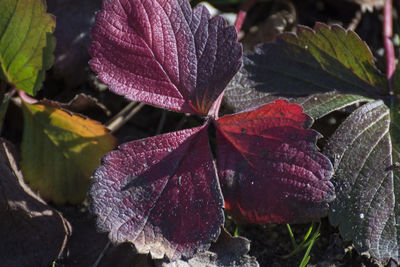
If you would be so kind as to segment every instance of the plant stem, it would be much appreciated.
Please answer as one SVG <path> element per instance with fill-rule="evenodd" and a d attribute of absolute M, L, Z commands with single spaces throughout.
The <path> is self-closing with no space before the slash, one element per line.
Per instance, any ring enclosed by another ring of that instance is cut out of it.
<path fill-rule="evenodd" d="M 108 250 L 111 244 L 111 243 L 109 240 L 108 242 L 96 260 L 96 262 L 91 266 L 93 267 L 97 267 L 103 258 L 105 254 Z"/>
<path fill-rule="evenodd" d="M 246 17 L 248 12 L 258 0 L 247 0 L 247 1 L 243 3 L 238 14 L 234 25 L 237 32 L 238 33 L 239 33 Z"/>
<path fill-rule="evenodd" d="M 130 103 L 121 111 L 107 124 L 107 128 L 113 133 L 117 131 L 147 104 L 141 103 L 137 104 L 137 102 L 133 102 L 131 103 Z"/>
<path fill-rule="evenodd" d="M 18 90 L 18 94 L 23 101 L 30 104 L 34 104 L 38 102 L 38 100 L 30 96 L 23 91 L 22 90 Z"/>
<path fill-rule="evenodd" d="M 165 110 L 163 110 L 161 116 L 157 129 L 155 135 L 159 135 L 161 133 L 165 123 L 167 115 L 167 111 Z"/>
<path fill-rule="evenodd" d="M 347 28 L 348 29 L 354 31 L 355 31 L 359 24 L 362 18 L 362 12 L 361 10 L 357 10 L 353 18 Z"/>
<path fill-rule="evenodd" d="M 384 7 L 383 35 L 385 48 L 386 60 L 386 73 L 388 81 L 389 89 L 389 94 L 394 96 L 394 81 L 395 63 L 395 59 L 394 46 L 392 41 L 393 31 L 392 5 L 392 0 L 386 0 Z"/>

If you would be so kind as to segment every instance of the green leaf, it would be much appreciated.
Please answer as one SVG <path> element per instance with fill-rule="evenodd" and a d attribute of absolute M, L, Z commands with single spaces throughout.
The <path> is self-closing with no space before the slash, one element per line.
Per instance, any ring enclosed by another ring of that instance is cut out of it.
<path fill-rule="evenodd" d="M 90 182 L 89 178 L 100 162 L 102 156 L 116 146 L 116 140 L 105 127 L 97 122 L 63 110 L 55 102 L 44 101 L 32 104 L 23 101 L 24 121 L 24 128 L 22 146 L 22 161 L 21 165 L 26 181 L 30 184 L 31 188 L 39 190 L 40 194 L 45 200 L 52 201 L 57 204 L 62 204 L 68 202 L 74 204 L 79 203 L 84 200 Z"/>
<path fill-rule="evenodd" d="M 340 79 L 349 82 L 353 79 L 348 72 L 353 73 L 364 81 L 373 86 L 380 87 L 386 87 L 387 82 L 383 76 L 381 76 L 375 66 L 373 56 L 369 48 L 354 31 L 346 30 L 338 25 L 329 26 L 317 22 L 313 30 L 307 27 L 298 26 L 297 35 L 289 34 L 284 34 L 280 36 L 281 42 L 290 43 L 306 50 L 319 62 L 322 69 Z M 368 88 L 368 90 L 375 91 L 379 93 L 379 89 Z"/>
<path fill-rule="evenodd" d="M 336 110 L 344 108 L 348 106 L 362 102 L 366 102 L 373 101 L 373 99 L 364 97 L 363 96 L 343 94 L 331 93 L 327 93 L 325 94 L 314 94 L 306 97 L 302 97 L 296 98 L 291 101 L 300 105 L 303 107 L 305 113 L 312 117 L 316 119 L 320 118 Z"/>
<path fill-rule="evenodd" d="M 335 171 L 332 181 L 335 185 L 336 191 L 336 199 L 331 204 L 329 217 L 332 224 L 338 227 L 344 239 L 352 240 L 358 252 L 368 252 L 376 259 L 380 261 L 387 261 L 390 257 L 399 261 L 400 221 L 400 139 L 400 105 L 396 103 L 391 110 L 380 100 L 363 105 L 351 114 L 339 127 L 330 139 L 325 148 L 325 154 L 333 160 Z"/>
<path fill-rule="evenodd" d="M 45 71 L 51 67 L 53 60 L 53 53 L 55 46 L 55 40 L 52 35 L 55 27 L 55 21 L 53 17 L 46 13 L 46 6 L 43 0 L 0 0 L 0 78 L 11 84 L 15 87 L 34 96 L 40 88 L 45 76 Z"/>
<path fill-rule="evenodd" d="M 313 103 L 320 105 L 323 109 L 315 112 L 317 117 L 356 102 L 369 101 L 365 98 L 375 98 L 385 94 L 387 85 L 385 79 L 375 67 L 373 57 L 367 45 L 353 32 L 336 25 L 331 27 L 320 23 L 313 29 L 303 26 L 298 27 L 297 34 L 285 33 L 277 37 L 276 42 L 262 45 L 258 47 L 252 52 L 245 54 L 242 68 L 229 84 L 224 97 L 224 102 L 228 109 L 235 111 L 240 111 L 260 105 L 279 97 L 298 97 L 330 93 L 329 95 L 325 95 L 320 103 Z M 354 95 L 342 97 L 334 96 L 336 94 Z M 327 101 L 329 102 L 329 107 L 322 107 Z"/>

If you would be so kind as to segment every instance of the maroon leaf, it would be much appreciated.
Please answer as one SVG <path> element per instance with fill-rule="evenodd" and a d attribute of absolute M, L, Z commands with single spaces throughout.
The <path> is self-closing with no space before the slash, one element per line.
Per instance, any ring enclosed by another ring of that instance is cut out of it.
<path fill-rule="evenodd" d="M 334 188 L 329 180 L 332 175 L 332 165 L 326 157 L 317 151 L 315 144 L 318 133 L 313 130 L 308 129 L 312 122 L 311 118 L 302 112 L 302 108 L 295 104 L 290 104 L 282 100 L 278 100 L 253 111 L 223 117 L 217 121 L 217 134 L 218 152 L 217 163 L 221 186 L 224 194 L 225 208 L 237 221 L 255 223 L 304 222 L 318 219 L 327 214 L 328 202 L 334 198 Z"/>
<path fill-rule="evenodd" d="M 210 19 L 210 15 L 206 8 L 202 6 L 197 7 L 192 11 L 190 5 L 187 0 L 122 0 L 114 1 L 108 0 L 103 2 L 103 10 L 96 15 L 96 25 L 92 30 L 92 36 L 93 42 L 90 48 L 90 53 L 93 58 L 90 62 L 92 68 L 104 83 L 108 84 L 113 92 L 123 95 L 131 99 L 178 111 L 201 115 L 214 114 L 213 104 L 221 94 L 229 81 L 240 67 L 242 50 L 233 27 L 227 27 L 225 21 L 219 16 Z"/>
<path fill-rule="evenodd" d="M 109 238 L 115 242 L 131 241 L 140 253 L 150 252 L 153 258 L 161 258 L 165 255 L 170 259 L 177 259 L 182 255 L 188 257 L 192 256 L 197 250 L 204 250 L 208 248 L 211 241 L 217 238 L 220 231 L 220 227 L 224 220 L 223 211 L 223 201 L 207 138 L 207 123 L 205 126 L 166 134 L 121 145 L 118 150 L 111 152 L 104 157 L 102 165 L 96 171 L 94 175 L 95 182 L 90 189 L 90 195 L 93 199 L 92 204 L 92 209 L 98 216 L 97 222 L 100 229 L 104 231 L 109 231 Z"/>

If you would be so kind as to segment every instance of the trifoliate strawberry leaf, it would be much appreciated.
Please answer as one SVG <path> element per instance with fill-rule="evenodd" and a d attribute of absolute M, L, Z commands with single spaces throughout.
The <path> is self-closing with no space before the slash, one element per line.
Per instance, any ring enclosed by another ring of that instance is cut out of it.
<path fill-rule="evenodd" d="M 233 27 L 227 27 L 225 21 L 219 16 L 212 18 L 205 7 L 199 6 L 192 11 L 188 0 L 172 0 L 168 1 L 154 0 L 120 0 L 118 1 L 103 1 L 103 10 L 96 15 L 96 25 L 92 30 L 92 36 L 93 42 L 90 49 L 90 53 L 93 58 L 90 62 L 91 69 L 98 73 L 100 79 L 109 86 L 112 91 L 131 99 L 144 102 L 161 107 L 178 111 L 201 115 L 214 114 L 215 110 L 211 107 L 223 91 L 229 81 L 240 67 L 242 50 Z"/>
<path fill-rule="evenodd" d="M 116 146 L 116 139 L 109 134 L 109 130 L 99 123 L 76 114 L 65 111 L 55 102 L 45 101 L 34 103 L 25 102 L 22 96 L 22 105 L 24 113 L 24 128 L 22 144 L 22 168 L 25 179 L 33 189 L 39 190 L 40 194 L 45 200 L 52 201 L 57 204 L 70 203 L 80 203 L 86 197 L 91 175 L 98 165 L 102 156 Z"/>
<path fill-rule="evenodd" d="M 116 243 L 129 241 L 134 244 L 139 253 L 150 253 L 152 257 L 160 259 L 165 256 L 169 259 L 175 260 L 182 256 L 189 257 L 193 256 L 196 251 L 202 251 L 207 249 L 212 241 L 218 237 L 221 225 L 224 221 L 222 196 L 219 185 L 207 138 L 207 123 L 205 126 L 184 130 L 126 143 L 120 146 L 118 150 L 112 151 L 103 158 L 102 164 L 94 173 L 94 183 L 90 189 L 90 195 L 92 199 L 92 211 L 98 216 L 97 223 L 100 230 L 109 232 L 109 239 Z"/>
<path fill-rule="evenodd" d="M 11 84 L 15 87 L 34 96 L 40 88 L 45 76 L 45 71 L 51 67 L 53 60 L 53 51 L 55 47 L 55 40 L 52 34 L 55 27 L 55 19 L 50 15 L 46 13 L 46 6 L 44 1 L 40 0 L 27 1 L 17 0 L 2 0 L 0 3 L 0 78 Z"/>
<path fill-rule="evenodd" d="M 328 211 L 328 204 L 334 197 L 334 188 L 329 180 L 332 175 L 332 166 L 330 162 L 325 156 L 318 152 L 315 143 L 320 134 L 309 128 L 313 120 L 302 112 L 302 108 L 296 104 L 290 104 L 283 100 L 276 100 L 275 102 L 264 106 L 254 111 L 225 116 L 217 121 L 217 164 L 219 177 L 225 200 L 225 209 L 238 221 L 256 223 L 305 222 L 318 219 L 326 215 Z"/>
<path fill-rule="evenodd" d="M 330 92 L 362 96 L 359 101 L 365 101 L 365 97 L 377 97 L 386 93 L 387 82 L 375 67 L 373 57 L 368 47 L 353 31 L 344 29 L 338 25 L 330 26 L 318 23 L 313 29 L 303 26 L 298 27 L 297 34 L 287 33 L 278 36 L 276 42 L 257 47 L 254 52 L 246 53 L 243 60 L 243 66 L 239 72 L 233 79 L 226 90 L 224 102 L 231 110 L 238 111 L 264 104 L 273 97 L 281 96 L 296 97 Z M 352 96 L 347 104 L 341 96 L 336 104 L 335 97 L 331 98 L 331 111 L 353 103 L 356 96 Z M 322 101 L 314 105 L 325 105 Z"/>
<path fill-rule="evenodd" d="M 390 257 L 399 261 L 400 220 L 399 216 L 400 212 L 400 171 L 399 167 L 400 157 L 400 132 L 399 107 L 397 103 L 391 111 L 381 100 L 365 104 L 352 113 L 339 127 L 330 139 L 324 150 L 325 154 L 329 156 L 334 163 L 335 174 L 332 180 L 335 185 L 337 197 L 331 204 L 329 217 L 332 224 L 338 226 L 343 237 L 348 240 L 352 240 L 358 252 L 367 252 L 379 261 L 387 261 Z"/>

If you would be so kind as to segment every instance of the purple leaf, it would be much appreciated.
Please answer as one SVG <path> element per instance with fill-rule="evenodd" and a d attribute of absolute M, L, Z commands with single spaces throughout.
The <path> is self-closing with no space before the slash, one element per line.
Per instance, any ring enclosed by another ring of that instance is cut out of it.
<path fill-rule="evenodd" d="M 219 177 L 225 200 L 225 209 L 238 221 L 254 223 L 278 223 L 283 222 L 290 223 L 311 221 L 327 215 L 328 202 L 334 198 L 334 189 L 329 180 L 332 175 L 332 165 L 326 157 L 317 151 L 315 144 L 318 133 L 313 130 L 308 129 L 312 122 L 311 118 L 302 112 L 302 108 L 295 104 L 290 104 L 282 100 L 278 100 L 253 111 L 223 117 L 217 121 L 217 156 L 217 162 Z"/>
<path fill-rule="evenodd" d="M 242 51 L 241 46 L 237 41 L 237 36 L 234 27 L 227 27 L 225 22 L 220 16 L 210 19 L 210 15 L 206 8 L 202 6 L 197 7 L 192 11 L 188 0 L 105 0 L 103 4 L 103 10 L 96 15 L 96 25 L 92 30 L 92 36 L 93 42 L 90 48 L 90 53 L 93 58 L 90 62 L 92 68 L 103 82 L 109 85 L 112 91 L 131 99 L 178 111 L 201 115 L 214 114 L 219 107 L 212 108 L 213 104 L 221 94 L 229 81 L 240 67 Z"/>
<path fill-rule="evenodd" d="M 176 259 L 182 256 L 191 257 L 198 250 L 204 250 L 208 248 L 211 241 L 217 238 L 220 231 L 220 227 L 224 220 L 223 211 L 223 201 L 207 138 L 208 123 L 204 126 L 122 144 L 117 150 L 111 152 L 104 157 L 102 165 L 96 171 L 94 175 L 95 182 L 90 189 L 90 195 L 93 199 L 92 209 L 98 216 L 97 222 L 100 229 L 109 232 L 109 238 L 114 242 L 130 241 L 134 244 L 139 253 L 146 253 L 150 252 L 153 258 L 162 258 L 165 254 L 168 259 Z"/>

